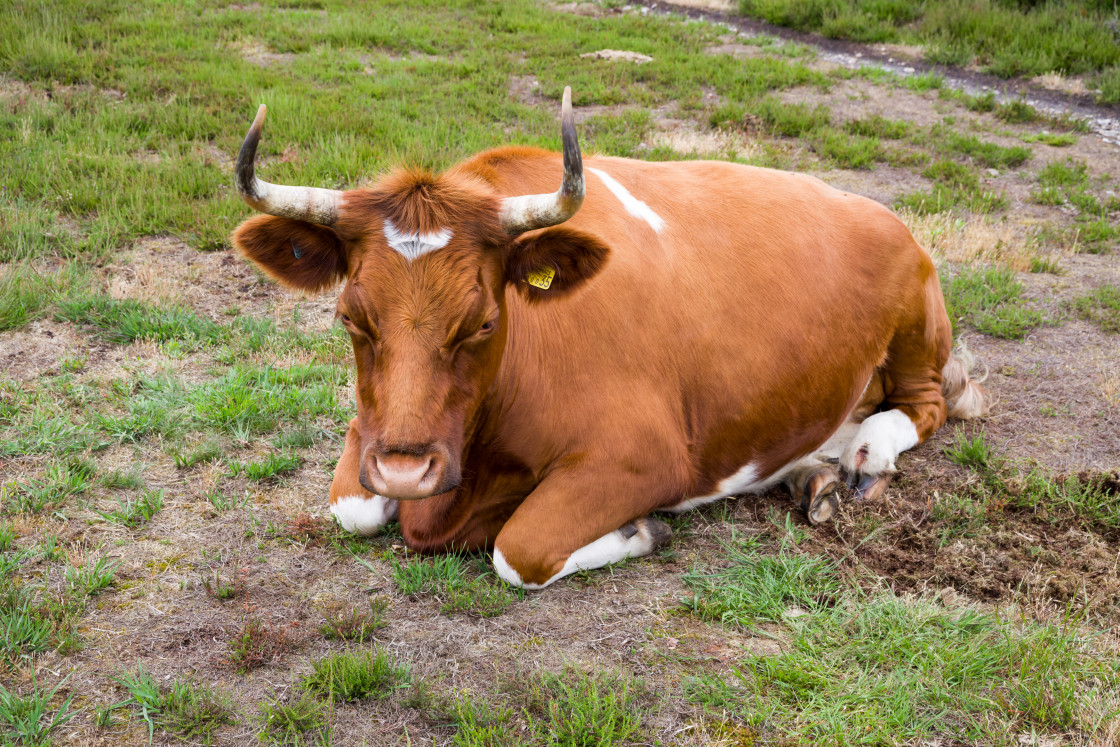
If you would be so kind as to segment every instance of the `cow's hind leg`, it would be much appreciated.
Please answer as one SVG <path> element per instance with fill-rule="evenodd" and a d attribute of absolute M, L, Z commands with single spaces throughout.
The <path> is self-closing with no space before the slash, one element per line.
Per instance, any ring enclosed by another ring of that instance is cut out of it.
<path fill-rule="evenodd" d="M 899 454 L 923 442 L 945 423 L 948 413 L 947 396 L 956 417 L 974 417 L 985 412 L 982 389 L 968 377 L 968 366 L 951 354 L 951 331 L 934 274 L 927 287 L 927 302 L 916 312 L 919 317 L 901 325 L 892 340 L 884 363 L 879 370 L 884 398 L 880 411 L 864 419 L 854 437 L 847 444 L 840 456 L 840 465 L 856 489 L 856 497 L 872 498 L 882 494 L 895 470 L 895 461 Z"/>
<path fill-rule="evenodd" d="M 380 528 L 397 517 L 398 502 L 369 492 L 359 483 L 360 455 L 360 436 L 353 420 L 346 436 L 345 447 L 336 467 L 330 491 L 330 511 L 345 530 L 365 536 L 375 535 Z"/>

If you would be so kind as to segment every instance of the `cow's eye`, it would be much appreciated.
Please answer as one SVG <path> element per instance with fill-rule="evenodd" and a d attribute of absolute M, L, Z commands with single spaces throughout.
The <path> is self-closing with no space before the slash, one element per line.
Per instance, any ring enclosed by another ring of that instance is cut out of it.
<path fill-rule="evenodd" d="M 348 325 L 352 324 L 351 319 L 345 314 L 340 314 L 340 318 L 343 323 L 347 325 Z"/>
<path fill-rule="evenodd" d="M 488 333 L 492 331 L 495 327 L 495 323 L 492 321 L 488 321 L 479 328 L 479 332 L 484 333 Z"/>

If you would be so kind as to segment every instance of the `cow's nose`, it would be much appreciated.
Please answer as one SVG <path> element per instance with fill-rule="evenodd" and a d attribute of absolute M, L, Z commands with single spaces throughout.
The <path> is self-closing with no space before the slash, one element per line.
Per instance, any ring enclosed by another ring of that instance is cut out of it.
<path fill-rule="evenodd" d="M 367 453 L 359 479 L 366 489 L 387 498 L 406 500 L 424 498 L 435 494 L 442 481 L 447 462 L 440 449 L 412 449 L 396 451 L 382 451 L 372 448 Z"/>

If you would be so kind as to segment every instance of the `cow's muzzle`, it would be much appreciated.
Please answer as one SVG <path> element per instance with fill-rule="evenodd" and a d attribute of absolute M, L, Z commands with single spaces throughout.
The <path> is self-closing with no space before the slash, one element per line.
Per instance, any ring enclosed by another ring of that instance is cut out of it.
<path fill-rule="evenodd" d="M 359 482 L 369 491 L 386 498 L 401 500 L 421 499 L 447 492 L 457 486 L 460 480 L 458 465 L 451 459 L 447 448 L 437 444 L 418 446 L 398 446 L 392 449 L 383 449 L 371 444 L 365 449 L 359 475 Z"/>

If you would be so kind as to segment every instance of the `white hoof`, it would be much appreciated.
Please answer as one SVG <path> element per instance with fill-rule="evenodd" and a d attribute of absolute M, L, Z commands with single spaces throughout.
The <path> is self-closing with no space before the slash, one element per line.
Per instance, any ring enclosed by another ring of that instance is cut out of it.
<path fill-rule="evenodd" d="M 398 501 L 375 495 L 368 497 L 357 495 L 339 497 L 330 506 L 330 511 L 337 519 L 342 528 L 350 532 L 365 536 L 374 536 L 383 525 L 396 518 L 398 511 Z"/>

